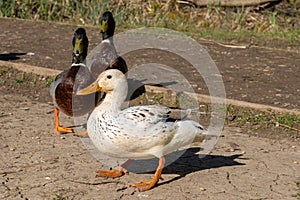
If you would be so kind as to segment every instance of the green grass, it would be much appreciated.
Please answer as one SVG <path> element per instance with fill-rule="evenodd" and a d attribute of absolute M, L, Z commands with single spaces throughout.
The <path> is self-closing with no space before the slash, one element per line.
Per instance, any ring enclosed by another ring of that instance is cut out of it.
<path fill-rule="evenodd" d="M 61 194 L 55 194 L 55 197 L 51 200 L 67 200 L 70 198 L 66 197 L 65 197 Z"/>
<path fill-rule="evenodd" d="M 4 74 L 7 72 L 2 69 L 0 69 L 0 76 L 4 75 Z"/>
<path fill-rule="evenodd" d="M 23 84 L 27 81 L 26 80 L 25 78 L 20 78 L 16 79 L 16 81 L 17 83 L 22 85 Z"/>
<path fill-rule="evenodd" d="M 300 181 L 295 183 L 297 184 L 296 185 L 298 189 L 298 192 L 297 193 L 292 195 L 292 197 L 295 197 L 299 200 L 300 200 Z"/>
<path fill-rule="evenodd" d="M 206 37 L 221 41 L 232 41 L 237 42 L 251 39 L 257 36 L 262 40 L 274 37 L 284 41 L 293 42 L 300 40 L 300 15 L 293 3 L 285 3 L 290 9 L 290 15 L 287 15 L 277 10 L 271 10 L 257 11 L 253 8 L 241 8 L 243 7 L 229 8 L 209 5 L 205 7 L 200 8 L 178 3 L 174 0 L 168 1 L 163 1 L 159 0 L 155 1 L 134 0 L 130 1 L 107 1 L 103 0 L 95 1 L 60 0 L 56 1 L 40 0 L 19 0 L 21 1 L 9 0 L 6 1 L 0 0 L 0 17 L 11 17 L 35 20 L 42 20 L 55 21 L 80 24 L 98 25 L 102 13 L 107 10 L 112 10 L 118 25 L 125 29 L 141 27 L 162 27 L 184 32 L 195 37 Z"/>
<path fill-rule="evenodd" d="M 300 128 L 300 115 L 289 114 L 283 113 L 276 113 L 271 111 L 261 111 L 250 109 L 240 109 L 232 105 L 228 105 L 225 109 L 226 109 L 227 116 L 226 120 L 228 124 L 232 124 L 236 125 L 240 127 L 250 126 L 253 127 L 257 126 L 259 128 L 267 128 L 271 126 L 274 127 L 279 127 L 279 126 L 299 132 Z"/>
<path fill-rule="evenodd" d="M 45 83 L 46 87 L 50 87 L 51 83 L 54 81 L 55 77 L 49 77 L 45 79 Z"/>

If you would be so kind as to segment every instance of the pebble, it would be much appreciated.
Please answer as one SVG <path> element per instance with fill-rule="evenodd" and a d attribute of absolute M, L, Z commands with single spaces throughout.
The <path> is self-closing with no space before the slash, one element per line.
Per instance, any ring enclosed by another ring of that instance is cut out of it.
<path fill-rule="evenodd" d="M 22 108 L 18 108 L 21 110 L 26 110 L 24 111 L 31 109 L 28 107 L 24 107 Z"/>
<path fill-rule="evenodd" d="M 34 56 L 36 54 L 33 52 L 27 52 L 26 55 L 30 56 Z"/>
<path fill-rule="evenodd" d="M 200 191 L 206 191 L 206 188 L 200 187 L 200 189 L 199 187 Z"/>

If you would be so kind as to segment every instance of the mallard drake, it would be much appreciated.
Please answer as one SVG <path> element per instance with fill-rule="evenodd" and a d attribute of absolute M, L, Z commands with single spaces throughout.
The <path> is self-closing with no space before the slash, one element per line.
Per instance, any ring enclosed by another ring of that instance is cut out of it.
<path fill-rule="evenodd" d="M 100 44 L 87 56 L 87 65 L 90 72 L 95 80 L 103 71 L 110 69 L 117 69 L 126 74 L 128 70 L 125 60 L 117 54 L 113 41 L 113 37 L 115 28 L 115 21 L 111 12 L 107 11 L 103 13 L 100 22 L 100 32 L 102 35 L 102 40 Z M 96 94 L 96 99 L 99 104 L 101 100 L 106 95 L 100 92 Z M 87 131 L 74 135 L 79 137 L 84 136 L 88 136 L 88 132 Z"/>
<path fill-rule="evenodd" d="M 87 36 L 86 37 L 86 32 L 84 28 L 78 28 L 75 32 L 72 41 L 73 50 L 72 55 L 72 63 L 77 63 L 75 64 L 84 63 L 87 56 L 89 42 Z"/>
<path fill-rule="evenodd" d="M 84 97 L 85 96 L 75 96 L 77 90 L 86 86 L 95 80 L 91 75 L 89 70 L 83 63 L 85 59 L 87 54 L 88 44 L 88 39 L 85 30 L 82 28 L 78 28 L 75 32 L 72 42 L 73 44 L 73 62 L 74 62 L 70 68 L 57 75 L 55 79 L 52 83 L 50 87 L 50 94 L 53 100 L 55 108 L 54 109 L 54 115 L 56 130 L 56 134 L 64 133 L 68 133 L 73 132 L 73 128 L 67 128 L 60 125 L 59 120 L 59 111 L 61 111 L 65 114 L 69 116 L 79 116 L 83 115 L 92 111 L 95 106 L 95 94 Z"/>
<path fill-rule="evenodd" d="M 117 54 L 113 41 L 113 37 L 115 29 L 115 21 L 111 12 L 107 11 L 105 12 L 104 12 L 100 21 L 101 29 L 100 31 L 102 35 L 102 42 L 94 49 L 92 53 L 88 55 L 87 60 L 88 60 L 87 65 L 92 75 L 95 79 L 104 71 L 108 69 L 117 69 L 121 71 L 125 74 L 128 71 L 126 63 L 124 59 Z"/>
<path fill-rule="evenodd" d="M 107 93 L 101 104 L 96 107 L 89 117 L 87 124 L 87 129 L 90 139 L 100 152 L 109 156 L 126 159 L 147 159 L 155 157 L 159 158 L 159 163 L 153 179 L 132 185 L 142 191 L 148 190 L 155 186 L 162 177 L 161 176 L 165 161 L 164 155 L 168 154 L 182 148 L 188 148 L 194 142 L 201 142 L 209 134 L 201 125 L 194 121 L 185 119 L 183 120 L 173 120 L 169 117 L 172 112 L 171 108 L 155 105 L 148 105 L 129 107 L 121 110 L 121 107 L 127 97 L 128 83 L 125 75 L 118 70 L 113 69 L 103 72 L 90 86 L 78 91 L 77 95 L 87 95 L 97 91 L 101 91 Z M 98 170 L 97 176 L 104 177 L 110 177 L 115 178 L 123 175 L 128 171 L 123 167 L 117 170 Z"/>

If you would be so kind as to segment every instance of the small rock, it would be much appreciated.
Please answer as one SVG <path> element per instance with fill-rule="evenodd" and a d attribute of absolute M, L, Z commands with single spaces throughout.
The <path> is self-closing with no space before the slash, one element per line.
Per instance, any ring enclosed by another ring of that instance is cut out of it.
<path fill-rule="evenodd" d="M 298 161 L 294 161 L 294 164 L 299 164 L 299 162 Z"/>
<path fill-rule="evenodd" d="M 200 189 L 199 187 L 200 191 L 206 191 L 206 188 L 200 187 Z"/>
<path fill-rule="evenodd" d="M 36 54 L 32 52 L 27 52 L 26 55 L 30 56 L 34 56 Z"/>
<path fill-rule="evenodd" d="M 290 103 L 285 103 L 284 102 L 283 107 L 287 107 L 290 106 Z"/>
<path fill-rule="evenodd" d="M 234 152 L 236 150 L 233 148 L 229 147 L 224 149 L 226 150 L 224 151 L 229 152 Z"/>
<path fill-rule="evenodd" d="M 65 139 L 65 137 L 63 136 L 61 136 L 60 139 Z"/>
<path fill-rule="evenodd" d="M 26 111 L 30 109 L 29 107 L 24 107 L 22 108 L 18 108 L 21 110 L 25 110 Z"/>

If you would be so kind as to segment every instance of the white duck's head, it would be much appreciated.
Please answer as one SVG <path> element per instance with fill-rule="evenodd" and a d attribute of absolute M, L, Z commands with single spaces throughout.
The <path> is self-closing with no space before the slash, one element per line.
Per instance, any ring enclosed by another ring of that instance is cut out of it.
<path fill-rule="evenodd" d="M 92 93 L 101 91 L 107 93 L 105 94 L 110 94 L 114 93 L 118 94 L 119 98 L 121 96 L 126 96 L 123 98 L 126 98 L 128 87 L 128 85 L 126 77 L 120 70 L 115 69 L 111 69 L 103 72 L 102 72 L 94 82 L 85 88 L 77 92 L 78 95 L 83 95 L 90 94 Z"/>

